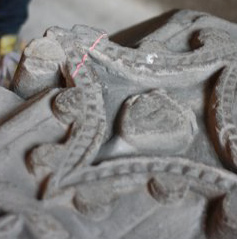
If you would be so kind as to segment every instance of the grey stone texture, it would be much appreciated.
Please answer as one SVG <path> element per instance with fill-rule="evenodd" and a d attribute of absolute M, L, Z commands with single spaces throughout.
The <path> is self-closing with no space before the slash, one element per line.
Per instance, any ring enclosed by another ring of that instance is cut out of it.
<path fill-rule="evenodd" d="M 236 148 L 237 122 L 236 104 L 237 44 L 237 25 L 204 13 L 191 11 L 170 12 L 170 13 L 119 33 L 111 38 L 104 36 L 105 31 L 78 24 L 70 30 L 57 27 L 53 27 L 46 31 L 45 36 L 30 43 L 23 54 L 12 85 L 13 92 L 0 88 L 4 100 L 0 109 L 0 157 L 1 161 L 0 172 L 0 238 L 49 239 L 112 239 L 237 239 L 237 152 Z M 80 63 L 83 63 L 76 75 L 75 71 Z"/>

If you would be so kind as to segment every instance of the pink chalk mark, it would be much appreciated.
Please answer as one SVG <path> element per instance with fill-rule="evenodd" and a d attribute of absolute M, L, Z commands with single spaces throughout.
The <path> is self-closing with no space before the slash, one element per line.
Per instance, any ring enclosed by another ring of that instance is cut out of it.
<path fill-rule="evenodd" d="M 73 74 L 72 77 L 75 78 L 75 77 L 78 73 L 80 69 L 84 64 L 86 60 L 86 59 L 88 56 L 86 53 L 83 57 L 81 62 L 77 64 L 76 69 Z"/>
<path fill-rule="evenodd" d="M 94 43 L 89 49 L 90 51 L 94 50 L 96 46 L 101 40 L 103 38 L 107 36 L 107 34 L 102 34 Z"/>
<path fill-rule="evenodd" d="M 80 69 L 85 63 L 86 60 L 88 56 L 88 54 L 84 54 L 86 55 L 83 55 L 81 62 L 77 64 L 76 69 L 72 75 L 72 78 L 76 78 L 75 77 L 78 73 Z M 89 51 L 93 51 L 97 45 L 101 40 L 103 38 L 108 35 L 104 33 L 104 34 L 101 35 L 93 44 L 89 49 Z"/>

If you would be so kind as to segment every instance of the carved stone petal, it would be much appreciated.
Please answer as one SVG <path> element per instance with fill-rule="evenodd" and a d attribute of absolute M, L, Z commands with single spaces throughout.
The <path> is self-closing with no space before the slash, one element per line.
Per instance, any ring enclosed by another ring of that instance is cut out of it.
<path fill-rule="evenodd" d="M 237 145 L 236 141 L 237 137 L 237 119 L 236 96 L 237 65 L 234 63 L 223 69 L 221 75 L 216 84 L 212 94 L 211 100 L 209 104 L 209 114 L 208 121 L 210 130 L 212 137 L 216 150 L 220 157 L 222 159 L 226 166 L 231 167 L 235 169 L 237 168 Z"/>
<path fill-rule="evenodd" d="M 192 141 L 197 131 L 197 127 L 196 118 L 191 109 L 186 109 L 173 99 L 168 96 L 163 90 L 155 90 L 140 95 L 136 95 L 130 98 L 125 103 L 121 115 L 120 128 L 119 133 L 123 139 L 124 139 L 130 144 L 134 146 L 139 150 L 150 151 L 148 152 L 170 153 L 172 154 L 181 152 L 186 150 Z"/>
<path fill-rule="evenodd" d="M 61 80 L 62 80 L 60 68 L 65 62 L 66 58 L 64 51 L 58 42 L 52 39 L 44 37 L 40 39 L 34 40 L 27 46 L 24 52 L 15 75 L 13 84 L 14 90 L 17 94 L 24 98 L 28 98 L 41 91 L 49 87 L 57 87 L 61 85 Z"/>

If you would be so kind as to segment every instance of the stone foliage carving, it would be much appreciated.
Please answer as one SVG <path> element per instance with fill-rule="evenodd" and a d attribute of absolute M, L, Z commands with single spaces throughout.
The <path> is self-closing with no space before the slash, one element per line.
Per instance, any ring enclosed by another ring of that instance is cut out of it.
<path fill-rule="evenodd" d="M 70 30 L 54 27 L 47 30 L 43 38 L 32 41 L 24 52 L 16 73 L 12 87 L 13 91 L 0 88 L 2 97 L 0 113 L 0 191 L 0 238 L 69 239 L 85 238 L 154 239 L 235 239 L 237 235 L 237 157 L 237 110 L 235 106 L 236 92 L 237 26 L 233 24 L 206 14 L 192 11 L 179 11 L 168 17 L 165 24 L 142 37 L 135 36 L 133 44 L 123 46 L 108 37 L 101 38 L 95 47 L 96 40 L 105 32 L 85 26 L 77 25 Z M 81 61 L 84 65 L 74 75 L 77 66 Z M 86 53 L 88 58 L 82 60 Z"/>

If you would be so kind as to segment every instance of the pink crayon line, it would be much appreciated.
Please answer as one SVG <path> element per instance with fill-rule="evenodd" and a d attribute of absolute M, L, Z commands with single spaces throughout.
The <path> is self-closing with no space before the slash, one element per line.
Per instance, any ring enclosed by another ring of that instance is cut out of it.
<path fill-rule="evenodd" d="M 88 56 L 87 52 L 85 55 L 83 55 L 81 62 L 76 65 L 76 69 L 72 75 L 72 78 L 76 78 L 75 77 L 78 73 L 80 69 L 85 63 L 86 60 Z M 104 34 L 101 35 L 93 44 L 89 49 L 89 51 L 93 51 L 98 43 L 100 42 L 103 37 L 107 36 L 108 35 L 104 33 Z"/>

